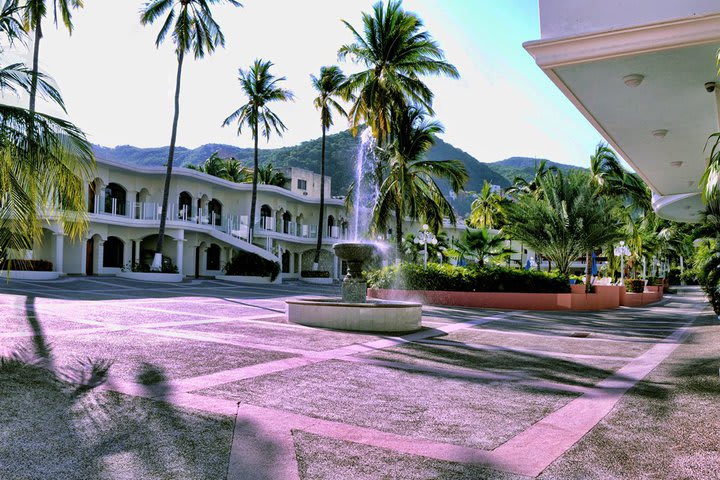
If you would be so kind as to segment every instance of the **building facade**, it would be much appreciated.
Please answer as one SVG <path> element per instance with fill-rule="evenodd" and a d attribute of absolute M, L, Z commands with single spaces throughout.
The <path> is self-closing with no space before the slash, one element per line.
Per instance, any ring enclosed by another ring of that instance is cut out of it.
<path fill-rule="evenodd" d="M 280 263 L 284 278 L 297 278 L 302 270 L 311 269 L 317 238 L 319 207 L 319 176 L 300 169 L 289 169 L 291 189 L 259 184 L 253 242 L 248 242 L 248 213 L 250 208 L 252 184 L 231 182 L 186 168 L 175 168 L 171 183 L 163 255 L 185 276 L 212 276 L 221 274 L 223 265 L 231 259 L 234 251 L 243 250 Z M 135 263 L 151 263 L 159 228 L 165 171 L 165 167 L 139 167 L 98 159 L 94 178 L 88 179 L 87 196 L 89 227 L 85 238 L 72 239 L 63 235 L 62 224 L 49 217 L 43 232 L 43 238 L 28 255 L 32 258 L 52 261 L 56 271 L 64 274 L 87 275 L 102 275 L 115 274 Z M 340 266 L 332 250 L 332 244 L 348 237 L 348 224 L 342 199 L 334 199 L 329 195 L 331 179 L 326 177 L 326 207 L 323 222 L 324 233 L 320 267 L 338 278 Z"/>

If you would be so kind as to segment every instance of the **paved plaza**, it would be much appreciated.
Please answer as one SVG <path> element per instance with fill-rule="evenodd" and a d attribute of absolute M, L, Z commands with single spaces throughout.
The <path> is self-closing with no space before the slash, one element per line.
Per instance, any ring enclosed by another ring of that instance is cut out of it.
<path fill-rule="evenodd" d="M 42 374 L 0 364 L 0 478 L 360 479 L 597 478 L 712 478 L 720 469 L 718 418 L 720 326 L 698 289 L 686 288 L 647 308 L 584 313 L 533 312 L 424 307 L 422 331 L 402 336 L 320 330 L 286 323 L 284 300 L 301 295 L 339 295 L 339 287 L 288 282 L 278 286 L 244 286 L 204 279 L 177 284 L 150 284 L 107 277 L 77 278 L 41 283 L 14 281 L 0 285 L 0 355 L 35 359 L 65 382 L 46 381 Z M 92 383 L 93 364 L 111 364 L 106 382 L 95 389 L 68 389 L 68 384 Z"/>

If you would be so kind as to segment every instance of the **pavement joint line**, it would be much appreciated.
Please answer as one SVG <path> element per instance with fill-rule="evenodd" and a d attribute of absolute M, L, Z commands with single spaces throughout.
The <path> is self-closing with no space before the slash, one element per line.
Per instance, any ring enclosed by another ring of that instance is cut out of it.
<path fill-rule="evenodd" d="M 670 335 L 674 341 L 670 343 L 658 343 L 622 367 L 614 374 L 599 382 L 587 393 L 575 399 L 542 419 L 529 428 L 515 436 L 494 450 L 505 466 L 515 473 L 535 477 L 539 475 L 549 466 L 596 426 L 610 412 L 629 390 L 642 380 L 654 369 L 669 357 L 688 335 L 690 327 L 702 314 L 705 306 L 685 315 L 692 318 Z"/>
<path fill-rule="evenodd" d="M 584 354 L 578 354 L 520 347 L 505 347 L 496 345 L 469 343 L 448 340 L 432 339 L 420 340 L 413 342 L 424 345 L 434 345 L 455 347 L 463 349 L 476 350 L 498 351 L 520 353 L 528 353 L 553 358 L 553 357 L 579 359 L 587 359 L 627 361 L 635 357 L 629 357 L 606 355 Z"/>

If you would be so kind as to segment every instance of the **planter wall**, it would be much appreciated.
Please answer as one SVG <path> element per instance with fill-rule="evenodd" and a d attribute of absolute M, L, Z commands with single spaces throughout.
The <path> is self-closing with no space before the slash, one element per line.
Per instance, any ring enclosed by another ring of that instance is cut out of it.
<path fill-rule="evenodd" d="M 36 271 L 14 270 L 8 271 L 0 271 L 0 280 L 10 278 L 8 279 L 37 281 L 46 281 L 58 279 L 60 274 L 61 273 L 52 271 Z"/>
<path fill-rule="evenodd" d="M 662 292 L 647 292 L 642 294 L 627 294 L 624 287 L 616 286 L 595 286 L 595 293 L 587 294 L 583 290 L 573 289 L 571 293 L 517 293 L 495 292 L 471 292 L 404 290 L 368 289 L 368 297 L 387 300 L 411 301 L 426 304 L 478 308 L 522 310 L 600 310 L 617 308 L 621 305 L 638 306 L 654 302 L 662 298 Z M 637 295 L 638 298 L 631 297 Z"/>
<path fill-rule="evenodd" d="M 120 272 L 115 276 L 122 278 L 141 281 L 152 282 L 166 282 L 175 283 L 182 282 L 184 275 L 177 273 L 142 272 Z"/>
<path fill-rule="evenodd" d="M 214 278 L 218 280 L 222 280 L 242 284 L 262 284 L 266 285 L 275 284 L 282 284 L 282 275 L 278 275 L 274 282 L 271 282 L 270 277 L 254 276 L 225 275 L 224 275 L 215 275 Z"/>

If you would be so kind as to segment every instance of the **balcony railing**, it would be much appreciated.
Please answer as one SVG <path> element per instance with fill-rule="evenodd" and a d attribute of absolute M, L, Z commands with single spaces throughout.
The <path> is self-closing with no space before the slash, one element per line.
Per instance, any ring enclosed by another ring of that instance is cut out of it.
<path fill-rule="evenodd" d="M 203 225 L 247 241 L 249 220 L 247 215 L 220 215 L 205 208 L 193 211 L 186 205 L 181 205 L 169 203 L 166 221 Z M 160 221 L 162 205 L 157 202 L 120 202 L 115 198 L 100 196 L 94 198 L 92 213 L 135 220 Z M 260 217 L 255 226 L 256 235 L 266 232 L 273 232 L 292 237 L 308 239 L 317 239 L 317 226 L 292 222 L 278 222 L 275 217 Z M 338 240 L 347 238 L 347 232 L 343 232 L 339 227 L 328 227 L 324 238 Z"/>

